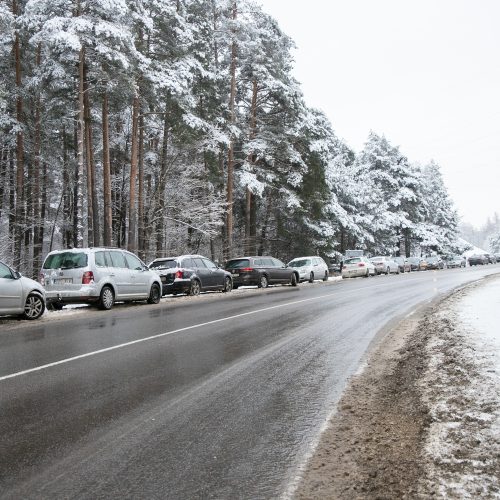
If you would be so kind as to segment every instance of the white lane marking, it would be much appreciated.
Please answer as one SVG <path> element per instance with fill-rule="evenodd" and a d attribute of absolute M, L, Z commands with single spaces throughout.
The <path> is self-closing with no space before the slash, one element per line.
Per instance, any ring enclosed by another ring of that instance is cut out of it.
<path fill-rule="evenodd" d="M 133 345 L 189 330 L 199 328 L 210 325 L 246 316 L 284 307 L 331 297 L 335 293 L 330 293 L 324 295 L 290 302 L 243 313 L 189 326 L 166 332 L 143 338 L 116 345 L 64 359 L 32 368 L 10 374 L 4 376 L 0 376 L 0 382 L 6 380 L 46 369 L 71 362 Z M 391 283 L 383 283 L 367 287 L 360 287 L 350 290 L 344 290 L 343 294 L 357 292 L 361 290 L 369 290 L 389 285 Z"/>

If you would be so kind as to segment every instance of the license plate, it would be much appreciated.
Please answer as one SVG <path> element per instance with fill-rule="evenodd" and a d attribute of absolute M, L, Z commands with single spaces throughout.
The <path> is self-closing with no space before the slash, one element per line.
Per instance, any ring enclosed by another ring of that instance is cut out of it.
<path fill-rule="evenodd" d="M 232 274 L 232 276 L 239 276 L 239 273 L 235 271 L 233 271 Z"/>
<path fill-rule="evenodd" d="M 73 283 L 73 279 L 71 278 L 59 278 L 61 279 L 56 279 L 55 278 L 54 283 L 61 284 L 71 284 Z"/>

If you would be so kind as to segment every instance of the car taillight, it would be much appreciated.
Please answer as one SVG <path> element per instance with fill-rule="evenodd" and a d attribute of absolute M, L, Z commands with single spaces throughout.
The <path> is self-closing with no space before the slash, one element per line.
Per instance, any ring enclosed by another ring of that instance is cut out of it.
<path fill-rule="evenodd" d="M 358 267 L 365 267 L 365 263 L 358 263 Z"/>
<path fill-rule="evenodd" d="M 43 273 L 40 273 L 39 277 L 39 281 L 42 286 L 45 286 L 45 277 Z"/>
<path fill-rule="evenodd" d="M 94 280 L 94 276 L 92 271 L 85 271 L 82 277 L 82 284 L 89 284 Z"/>
<path fill-rule="evenodd" d="M 183 276 L 183 271 L 181 270 L 177 270 L 179 271 L 176 271 L 175 275 L 175 279 L 181 279 L 185 276 Z"/>
<path fill-rule="evenodd" d="M 254 269 L 250 267 L 246 267 L 248 268 L 242 268 L 241 271 L 246 272 L 252 272 Z"/>

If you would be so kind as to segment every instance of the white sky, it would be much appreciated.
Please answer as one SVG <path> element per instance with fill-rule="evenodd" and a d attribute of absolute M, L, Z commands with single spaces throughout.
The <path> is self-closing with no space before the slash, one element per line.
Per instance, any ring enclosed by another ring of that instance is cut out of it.
<path fill-rule="evenodd" d="M 426 162 L 433 158 L 440 164 L 446 185 L 464 221 L 480 226 L 496 211 L 500 214 L 500 0 L 259 0 L 265 11 L 274 17 L 297 45 L 295 75 L 301 83 L 308 105 L 322 109 L 330 119 L 337 134 L 356 150 L 361 149 L 371 129 L 384 135 L 412 161 Z"/>

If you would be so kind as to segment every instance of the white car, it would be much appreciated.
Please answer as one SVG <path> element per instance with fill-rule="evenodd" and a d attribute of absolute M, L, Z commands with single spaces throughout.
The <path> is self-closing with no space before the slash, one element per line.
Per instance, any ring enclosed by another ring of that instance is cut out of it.
<path fill-rule="evenodd" d="M 376 270 L 376 274 L 388 274 L 393 273 L 400 274 L 400 268 L 398 263 L 394 261 L 392 257 L 384 256 L 377 256 L 370 259 L 370 260 L 374 265 Z"/>
<path fill-rule="evenodd" d="M 343 262 L 341 274 L 342 274 L 342 278 L 346 278 L 363 276 L 364 277 L 375 276 L 376 272 L 375 267 L 366 256 L 360 256 L 347 259 Z"/>
<path fill-rule="evenodd" d="M 37 282 L 20 274 L 12 269 L 4 263 L 0 261 L 0 315 L 23 315 L 24 318 L 32 320 L 37 319 L 45 312 L 45 292 L 42 286 Z"/>
<path fill-rule="evenodd" d="M 134 301 L 145 300 L 149 303 L 156 304 L 160 302 L 162 291 L 162 284 L 160 276 L 154 271 L 150 270 L 136 255 L 123 249 L 115 248 L 77 248 L 73 249 L 54 251 L 48 254 L 44 261 L 40 275 L 40 282 L 45 288 L 48 308 L 61 309 L 65 304 L 76 303 L 84 303 L 97 304 L 101 309 L 110 310 L 116 301 Z"/>
<path fill-rule="evenodd" d="M 329 276 L 328 267 L 324 260 L 320 257 L 314 256 L 310 256 L 306 257 L 301 257 L 291 260 L 287 265 L 296 269 L 299 274 L 299 282 L 308 281 L 311 283 L 315 280 L 320 280 L 327 281 Z"/>

